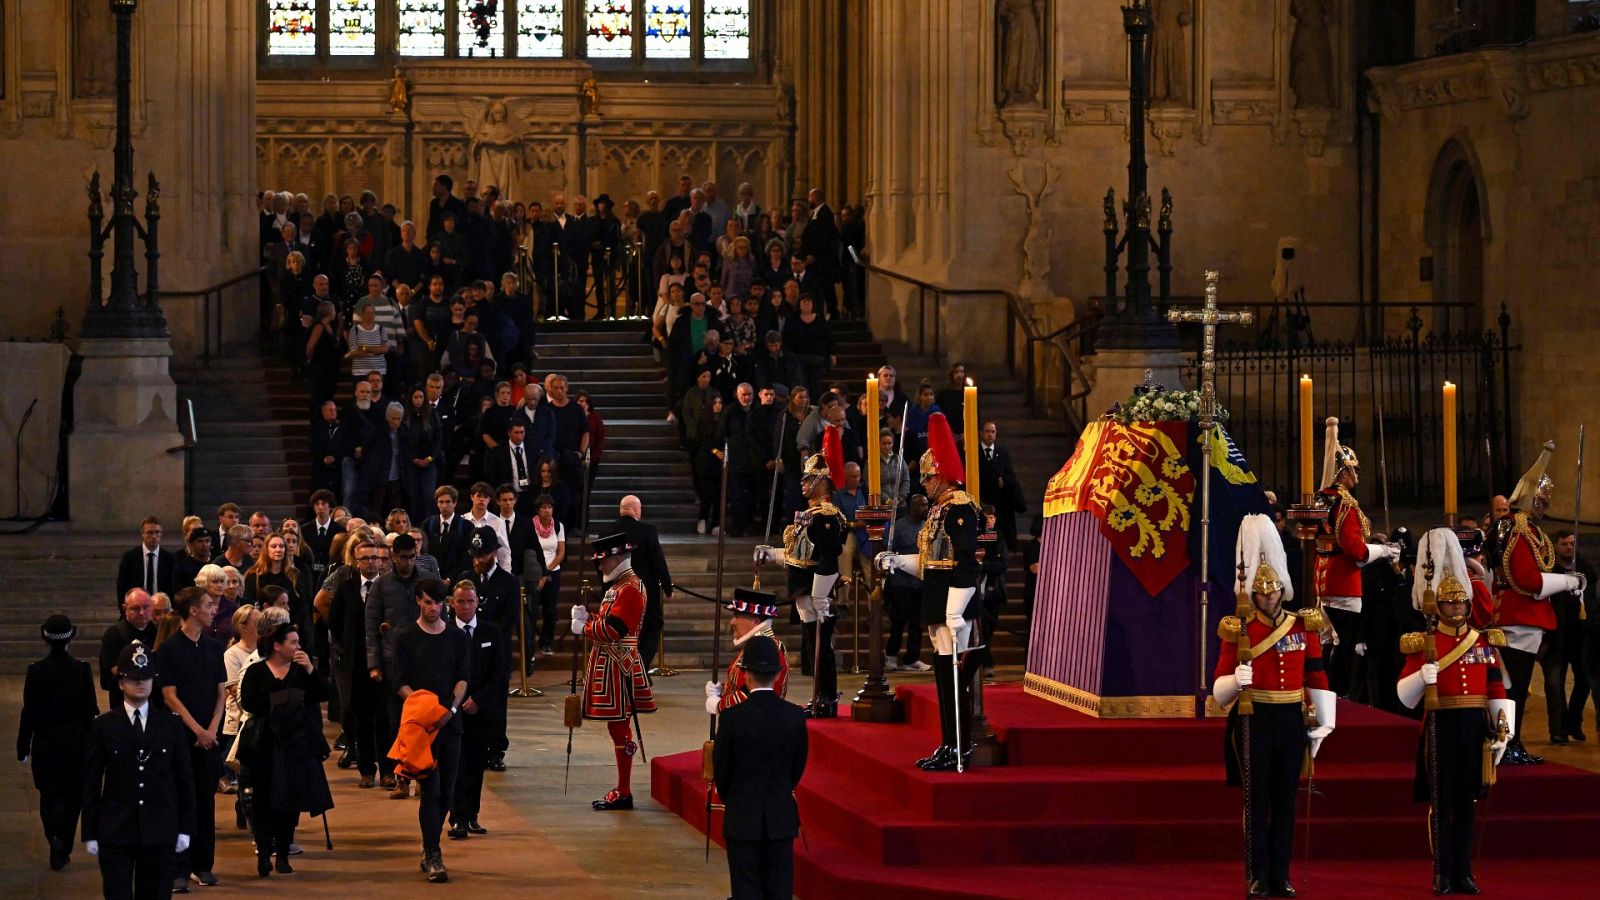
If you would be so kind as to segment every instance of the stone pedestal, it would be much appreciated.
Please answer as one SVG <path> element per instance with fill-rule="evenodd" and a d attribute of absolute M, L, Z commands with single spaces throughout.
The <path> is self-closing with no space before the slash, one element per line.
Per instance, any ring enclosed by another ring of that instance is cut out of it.
<path fill-rule="evenodd" d="M 183 516 L 185 476 L 183 455 L 168 452 L 184 443 L 176 418 L 176 388 L 167 368 L 172 349 L 167 339 L 85 340 L 78 347 L 84 365 L 74 393 L 74 424 L 69 440 L 69 484 L 71 517 L 74 527 L 85 531 L 131 531 L 145 515 L 156 515 L 171 529 Z"/>
<path fill-rule="evenodd" d="M 1084 361 L 1093 385 L 1087 401 L 1087 411 L 1091 419 L 1100 415 L 1114 404 L 1130 397 L 1134 387 L 1144 380 L 1146 370 L 1151 371 L 1155 381 L 1170 389 L 1182 388 L 1181 371 L 1187 360 L 1179 350 L 1124 350 L 1102 349 Z"/>

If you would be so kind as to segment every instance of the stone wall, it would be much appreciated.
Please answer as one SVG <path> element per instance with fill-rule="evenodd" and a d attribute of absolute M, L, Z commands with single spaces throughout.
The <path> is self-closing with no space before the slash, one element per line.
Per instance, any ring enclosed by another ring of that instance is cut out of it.
<path fill-rule="evenodd" d="M 1541 40 L 1530 45 L 1437 58 L 1370 73 L 1383 116 L 1380 273 L 1384 298 L 1397 302 L 1433 299 L 1434 285 L 1421 280 L 1422 258 L 1434 259 L 1434 273 L 1451 230 L 1440 219 L 1440 181 L 1452 160 L 1464 160 L 1476 183 L 1483 216 L 1483 320 L 1491 322 L 1504 301 L 1514 321 L 1513 337 L 1523 348 L 1515 378 L 1519 466 L 1530 463 L 1545 438 L 1558 442 L 1550 473 L 1559 486 L 1552 509 L 1559 518 L 1571 518 L 1577 422 L 1600 423 L 1600 403 L 1593 388 L 1600 369 L 1593 351 L 1600 334 L 1590 291 L 1600 277 L 1600 135 L 1595 112 L 1600 106 L 1600 33 Z M 1584 512 L 1587 519 L 1600 518 L 1600 425 L 1594 425 L 1584 486 Z"/>
<path fill-rule="evenodd" d="M 4 16 L 0 108 L 0 235 L 0 267 L 6 274 L 9 298 L 0 309 L 0 336 L 43 337 L 58 306 L 63 307 L 75 337 L 88 301 L 86 180 L 97 167 L 108 192 L 113 172 L 115 25 L 107 3 L 58 0 L 19 0 L 0 4 Z M 134 19 L 132 86 L 136 209 L 143 211 L 146 173 L 153 171 L 161 183 L 161 285 L 168 290 L 200 289 L 238 274 L 255 263 L 257 226 L 252 212 L 253 168 L 250 157 L 255 89 L 255 3 L 250 0 L 142 0 Z M 177 340 L 195 331 L 198 304 L 175 299 L 166 309 Z"/>
<path fill-rule="evenodd" d="M 1104 290 L 1103 199 L 1113 186 L 1121 203 L 1127 181 L 1128 57 L 1119 0 L 989 0 L 887 0 L 869 6 L 868 98 L 873 125 L 868 172 L 869 227 L 874 263 L 940 285 L 1005 289 L 1034 300 L 1069 301 L 1078 311 Z M 1156 104 L 1149 112 L 1149 183 L 1158 203 L 1163 186 L 1173 194 L 1174 295 L 1199 296 L 1205 267 L 1222 269 L 1224 300 L 1268 300 L 1279 238 L 1297 238 L 1298 270 L 1311 302 L 1356 300 L 1360 285 L 1358 202 L 1348 5 L 1279 0 L 1157 0 L 1154 52 L 1162 60 Z M 983 357 L 1004 318 L 1002 299 L 966 303 L 946 331 L 972 337 L 957 353 Z M 872 310 L 873 324 L 892 339 L 916 324 L 901 288 L 897 304 Z M 1297 43 L 1296 11 L 1316 21 Z"/>

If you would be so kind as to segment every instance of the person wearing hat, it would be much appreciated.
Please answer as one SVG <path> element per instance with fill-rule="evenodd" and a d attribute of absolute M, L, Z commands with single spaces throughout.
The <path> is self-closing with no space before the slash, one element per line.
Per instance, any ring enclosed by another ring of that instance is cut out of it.
<path fill-rule="evenodd" d="M 50 649 L 44 658 L 27 666 L 17 742 L 18 762 L 30 761 L 34 784 L 40 795 L 39 810 L 50 852 L 50 866 L 55 871 L 66 866 L 73 848 L 82 797 L 84 753 L 91 725 L 99 712 L 90 665 L 69 655 L 68 646 L 76 631 L 70 619 L 61 613 L 48 616 L 39 633 Z"/>
<path fill-rule="evenodd" d="M 613 743 L 618 773 L 617 786 L 591 805 L 596 810 L 632 810 L 631 761 L 638 748 L 630 733 L 629 719 L 656 710 L 652 689 L 636 644 L 647 602 L 646 593 L 630 562 L 633 547 L 624 534 L 618 533 L 595 540 L 590 559 L 598 564 L 606 590 L 599 608 L 592 616 L 581 602 L 571 608 L 571 632 L 591 641 L 585 668 L 583 718 L 605 722 Z"/>
<path fill-rule="evenodd" d="M 521 609 L 520 584 L 515 575 L 499 565 L 501 543 L 495 529 L 488 526 L 480 526 L 474 529 L 468 543 L 468 551 L 471 567 L 457 574 L 452 581 L 469 580 L 476 585 L 479 602 L 478 616 L 493 623 L 508 635 L 516 628 Z"/>
<path fill-rule="evenodd" d="M 213 534 L 209 529 L 202 525 L 190 529 L 185 536 L 184 553 L 176 557 L 173 566 L 173 584 L 183 587 L 195 584 L 201 569 L 212 561 Z"/>
<path fill-rule="evenodd" d="M 918 536 L 919 554 L 880 553 L 876 560 L 882 571 L 912 574 L 922 579 L 922 619 L 935 650 L 934 669 L 941 716 L 942 743 L 933 753 L 917 761 L 917 767 L 931 771 L 962 769 L 972 746 L 972 673 L 962 673 L 959 662 L 972 642 L 972 620 L 983 608 L 975 599 L 979 566 L 977 555 L 979 534 L 985 522 L 978 504 L 963 490 L 966 474 L 949 424 L 943 412 L 935 412 L 928 419 L 928 447 L 919 460 L 920 479 L 931 507 Z"/>
<path fill-rule="evenodd" d="M 1285 609 L 1295 596 L 1281 538 L 1269 516 L 1251 513 L 1242 519 L 1236 543 L 1236 591 L 1241 615 L 1224 617 L 1219 624 L 1220 650 L 1213 681 L 1213 697 L 1218 706 L 1229 711 L 1224 751 L 1228 784 L 1241 784 L 1241 757 L 1246 753 L 1249 781 L 1245 813 L 1249 896 L 1292 897 L 1296 894 L 1289 880 L 1297 788 L 1307 753 L 1313 759 L 1336 724 L 1336 700 L 1328 685 L 1318 633 L 1327 625 L 1321 611 L 1313 606 L 1293 614 Z M 1252 709 L 1246 714 L 1234 703 L 1246 689 Z M 1308 722 L 1305 710 L 1308 699 L 1315 710 L 1315 724 Z M 1248 658 L 1241 658 L 1240 646 L 1247 646 Z M 1248 714 L 1248 730 L 1241 722 Z"/>
<path fill-rule="evenodd" d="M 1396 687 L 1401 703 L 1414 710 L 1430 684 L 1435 688 L 1438 709 L 1426 711 L 1414 782 L 1415 801 L 1431 802 L 1427 728 L 1435 728 L 1437 805 L 1428 812 L 1437 829 L 1434 893 L 1478 894 L 1471 860 L 1474 829 L 1474 804 L 1485 792 L 1485 752 L 1492 754 L 1486 765 L 1496 765 L 1505 751 L 1516 704 L 1508 698 L 1501 676 L 1499 655 L 1507 640 L 1500 629 L 1475 629 L 1468 620 L 1473 606 L 1489 600 L 1486 584 L 1470 577 L 1458 536 L 1449 528 L 1439 527 L 1425 533 L 1419 549 L 1419 568 L 1412 587 L 1412 607 L 1438 623 L 1430 632 L 1407 632 L 1399 641 L 1406 662 Z M 1497 729 L 1501 720 L 1506 722 L 1506 733 Z"/>
<path fill-rule="evenodd" d="M 724 831 L 733 900 L 764 900 L 793 897 L 793 841 L 799 832 L 799 815 L 794 793 L 804 774 L 808 749 L 808 735 L 803 711 L 783 699 L 777 686 L 786 669 L 781 646 L 769 636 L 754 633 L 744 646 L 737 663 L 749 688 L 748 698 L 727 708 L 719 717 L 713 756 L 715 787 L 724 804 Z"/>
<path fill-rule="evenodd" d="M 841 511 L 830 501 L 836 485 L 843 484 L 844 460 L 839 428 L 828 426 L 823 431 L 823 452 L 808 457 L 801 472 L 801 492 L 808 506 L 796 512 L 793 523 L 785 528 L 782 549 L 761 545 L 755 549 L 755 563 L 778 562 L 788 565 L 788 591 L 805 626 L 816 630 L 813 698 L 805 710 L 812 718 L 831 718 L 837 715 L 837 682 L 836 661 L 832 638 L 837 617 L 831 614 L 830 594 L 839 577 L 839 562 L 847 532 L 847 523 Z"/>
<path fill-rule="evenodd" d="M 1545 473 L 1555 442 L 1546 441 L 1535 464 L 1522 477 L 1510 498 L 1512 513 L 1505 538 L 1498 544 L 1494 586 L 1499 612 L 1495 625 L 1505 633 L 1507 644 L 1502 650 L 1502 661 L 1508 680 L 1508 698 L 1516 703 L 1512 738 L 1504 760 L 1513 766 L 1543 763 L 1543 759 L 1529 753 L 1521 744 L 1522 722 L 1536 658 L 1547 632 L 1556 628 L 1558 622 L 1549 598 L 1563 592 L 1585 592 L 1588 579 L 1581 573 L 1554 572 L 1556 557 L 1554 544 L 1539 526 L 1548 510 L 1554 484 Z"/>
<path fill-rule="evenodd" d="M 706 712 L 715 715 L 748 699 L 751 687 L 743 661 L 745 649 L 754 638 L 763 637 L 777 643 L 779 668 L 769 685 L 780 699 L 786 696 L 788 662 L 785 649 L 774 633 L 773 620 L 777 612 L 778 597 L 774 594 L 736 586 L 733 598 L 724 606 L 732 613 L 731 627 L 738 654 L 729 666 L 724 684 L 706 682 Z"/>
<path fill-rule="evenodd" d="M 1327 662 L 1329 680 L 1336 695 L 1348 697 L 1359 637 L 1362 609 L 1362 568 L 1384 560 L 1399 561 L 1399 544 L 1367 542 L 1371 534 L 1370 522 L 1351 492 L 1359 484 L 1360 463 L 1353 449 L 1339 442 L 1337 417 L 1328 417 L 1325 422 L 1325 443 L 1320 498 L 1328 513 L 1317 529 L 1315 569 L 1315 591 L 1306 601 L 1319 601 L 1334 632 Z"/>
<path fill-rule="evenodd" d="M 614 301 L 616 292 L 613 273 L 620 261 L 617 254 L 622 241 L 621 222 L 614 214 L 613 202 L 608 193 L 601 193 L 593 202 L 595 210 L 590 247 L 595 291 L 599 307 L 596 318 L 610 318 L 615 316 Z"/>
<path fill-rule="evenodd" d="M 98 859 L 105 898 L 158 898 L 170 896 L 179 853 L 188 849 L 195 824 L 196 788 L 189 750 L 192 738 L 178 716 L 150 702 L 155 676 L 155 659 L 142 642 L 135 641 L 123 649 L 116 666 L 121 697 L 115 706 L 94 720 L 89 730 L 86 771 L 82 786 L 83 838 L 87 852 Z"/>

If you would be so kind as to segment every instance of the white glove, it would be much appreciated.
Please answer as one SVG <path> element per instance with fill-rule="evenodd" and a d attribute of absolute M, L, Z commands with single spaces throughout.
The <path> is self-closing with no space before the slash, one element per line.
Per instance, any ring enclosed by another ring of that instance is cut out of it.
<path fill-rule="evenodd" d="M 1310 753 L 1314 760 L 1322 742 L 1336 727 L 1337 696 L 1331 691 L 1316 689 L 1308 689 L 1307 693 L 1316 709 L 1318 725 L 1306 732 L 1310 743 Z"/>
<path fill-rule="evenodd" d="M 589 617 L 587 609 L 581 605 L 573 605 L 571 612 L 571 629 L 573 634 L 581 636 L 584 632 L 585 625 Z"/>
<path fill-rule="evenodd" d="M 1414 709 L 1423 696 L 1424 692 L 1424 686 L 1421 672 L 1414 672 L 1397 681 L 1397 697 L 1407 708 Z"/>
<path fill-rule="evenodd" d="M 1235 680 L 1238 688 L 1242 689 L 1250 687 L 1253 682 L 1253 667 L 1251 663 L 1245 662 L 1238 665 L 1234 671 Z"/>
<path fill-rule="evenodd" d="M 182 853 L 190 847 L 191 840 L 189 835 L 180 833 L 177 836 L 175 847 L 175 853 Z"/>
<path fill-rule="evenodd" d="M 1367 646 L 1364 642 L 1355 644 L 1354 651 L 1357 656 L 1365 657 Z"/>
<path fill-rule="evenodd" d="M 1577 586 L 1574 592 L 1581 594 L 1586 591 L 1587 583 L 1587 576 L 1581 572 L 1572 573 L 1572 577 L 1577 580 Z"/>
<path fill-rule="evenodd" d="M 813 609 L 819 618 L 825 618 L 828 614 L 831 607 L 830 594 L 840 577 L 838 573 L 830 575 L 813 574 L 810 596 Z"/>
<path fill-rule="evenodd" d="M 820 618 L 826 618 L 830 612 L 831 606 L 831 600 L 828 596 L 812 597 L 812 605 L 816 615 Z"/>
<path fill-rule="evenodd" d="M 1491 742 L 1494 763 L 1498 765 L 1507 745 L 1509 738 L 1514 736 L 1516 727 L 1515 702 L 1509 699 L 1489 699 L 1488 704 L 1488 711 L 1490 719 L 1490 729 L 1497 728 L 1499 714 L 1503 709 L 1508 726 L 1507 740 L 1498 740 Z"/>
<path fill-rule="evenodd" d="M 777 562 L 781 563 L 786 559 L 782 549 L 766 545 L 758 545 L 754 551 L 754 563 L 761 564 L 771 562 Z"/>
<path fill-rule="evenodd" d="M 1374 544 L 1366 544 L 1366 558 L 1357 563 L 1361 566 L 1369 565 L 1383 560 L 1399 558 L 1399 546 L 1395 544 Z"/>
<path fill-rule="evenodd" d="M 1435 685 L 1437 682 L 1439 668 L 1436 663 L 1429 662 L 1422 665 L 1420 671 L 1421 678 L 1424 685 Z"/>
<path fill-rule="evenodd" d="M 705 708 L 708 715 L 716 715 L 718 712 L 719 705 L 722 694 L 722 687 L 720 684 L 708 681 L 705 685 Z"/>
<path fill-rule="evenodd" d="M 1546 599 L 1556 594 L 1566 592 L 1581 592 L 1586 585 L 1586 580 L 1579 574 L 1555 573 L 1541 573 L 1541 587 L 1537 592 L 1536 599 Z"/>
<path fill-rule="evenodd" d="M 878 568 L 885 572 L 899 572 L 912 575 L 916 574 L 918 558 L 916 554 L 899 554 L 886 551 L 878 553 L 875 561 Z"/>
<path fill-rule="evenodd" d="M 99 845 L 97 840 L 89 840 L 85 842 L 86 852 L 91 856 L 97 856 L 99 851 Z"/>

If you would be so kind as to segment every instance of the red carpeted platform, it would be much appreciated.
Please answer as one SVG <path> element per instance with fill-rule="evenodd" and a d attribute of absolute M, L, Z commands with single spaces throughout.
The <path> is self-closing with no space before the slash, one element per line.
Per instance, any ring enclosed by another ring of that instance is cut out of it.
<path fill-rule="evenodd" d="M 1185 897 L 1238 897 L 1242 884 L 1239 793 L 1223 784 L 1221 720 L 1098 720 L 1024 694 L 1019 687 L 992 687 L 986 692 L 991 727 L 1009 750 L 1011 765 L 965 773 L 923 773 L 911 764 L 937 744 L 937 705 L 929 687 L 900 688 L 909 714 L 905 725 L 874 725 L 842 719 L 811 724 L 809 765 L 798 795 L 806 837 L 796 847 L 796 891 L 803 898 L 1045 898 L 1092 892 L 1101 897 L 1148 896 L 1168 890 Z M 1411 800 L 1418 723 L 1357 705 L 1340 703 L 1338 728 L 1319 755 L 1310 817 L 1311 862 L 1303 862 L 1308 817 L 1302 802 L 1294 879 L 1304 897 L 1430 896 L 1425 809 Z M 1600 775 L 1549 763 L 1540 767 L 1506 768 L 1487 808 L 1478 879 L 1488 895 L 1592 898 L 1600 886 Z M 652 796 L 700 830 L 706 827 L 698 751 L 652 760 Z M 714 837 L 720 840 L 720 813 L 713 821 Z"/>

